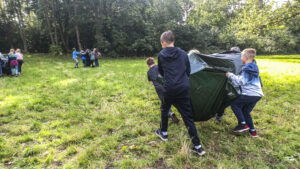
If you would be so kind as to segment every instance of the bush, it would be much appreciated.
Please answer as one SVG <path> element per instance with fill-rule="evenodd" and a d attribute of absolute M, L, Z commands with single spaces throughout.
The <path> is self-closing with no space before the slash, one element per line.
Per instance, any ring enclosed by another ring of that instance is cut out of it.
<path fill-rule="evenodd" d="M 56 55 L 63 55 L 63 50 L 61 46 L 57 45 L 50 45 L 50 49 L 49 50 L 51 54 Z"/>

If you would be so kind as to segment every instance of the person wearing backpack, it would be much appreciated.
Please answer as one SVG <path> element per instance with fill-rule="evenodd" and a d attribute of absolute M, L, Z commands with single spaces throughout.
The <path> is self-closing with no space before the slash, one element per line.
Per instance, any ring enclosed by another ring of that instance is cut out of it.
<path fill-rule="evenodd" d="M 8 60 L 10 65 L 12 78 L 13 76 L 17 76 L 19 75 L 18 70 L 18 69 L 17 54 L 16 56 L 15 51 L 14 49 L 10 49 L 10 53 L 8 55 Z M 15 74 L 14 72 L 15 69 Z"/>

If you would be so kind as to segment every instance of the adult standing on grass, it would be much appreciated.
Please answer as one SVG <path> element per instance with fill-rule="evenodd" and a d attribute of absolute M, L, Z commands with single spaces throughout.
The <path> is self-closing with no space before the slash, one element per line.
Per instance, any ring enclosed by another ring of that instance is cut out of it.
<path fill-rule="evenodd" d="M 19 74 L 21 74 L 23 62 L 23 54 L 21 53 L 21 49 L 17 49 L 16 51 L 18 66 L 18 70 Z"/>
<path fill-rule="evenodd" d="M 193 118 L 191 105 L 190 98 L 190 88 L 189 77 L 191 69 L 190 64 L 187 53 L 179 48 L 174 46 L 175 39 L 174 35 L 172 31 L 167 31 L 162 34 L 160 39 L 162 47 L 163 48 L 158 57 L 158 66 L 160 74 L 164 77 L 164 97 L 161 110 L 161 128 L 155 131 L 156 135 L 164 141 L 168 141 L 168 113 L 172 105 L 174 105 L 180 113 L 190 136 L 194 145 L 192 151 L 201 156 L 205 154 L 200 142 Z"/>

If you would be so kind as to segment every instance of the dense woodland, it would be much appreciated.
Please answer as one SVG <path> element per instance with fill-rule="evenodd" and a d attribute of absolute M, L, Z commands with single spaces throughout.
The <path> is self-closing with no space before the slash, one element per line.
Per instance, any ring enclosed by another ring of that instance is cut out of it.
<path fill-rule="evenodd" d="M 137 56 L 154 55 L 160 50 L 159 37 L 162 32 L 169 29 L 174 31 L 176 35 L 176 45 L 186 50 L 196 48 L 203 52 L 213 52 L 225 50 L 232 46 L 249 47 L 254 47 L 261 53 L 273 54 L 278 53 L 300 53 L 300 0 L 291 0 L 281 4 L 268 0 L 0 0 L 0 52 L 6 52 L 11 48 L 21 48 L 25 52 L 48 52 L 59 53 L 68 52 L 74 47 L 81 49 L 97 47 L 107 56 L 113 57 L 124 56 Z"/>

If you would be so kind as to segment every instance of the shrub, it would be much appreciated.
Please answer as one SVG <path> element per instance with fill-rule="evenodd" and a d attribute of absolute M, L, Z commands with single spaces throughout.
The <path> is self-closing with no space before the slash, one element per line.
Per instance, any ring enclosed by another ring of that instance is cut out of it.
<path fill-rule="evenodd" d="M 63 50 L 61 46 L 57 45 L 50 45 L 50 46 L 49 50 L 51 54 L 56 55 L 63 55 Z"/>

